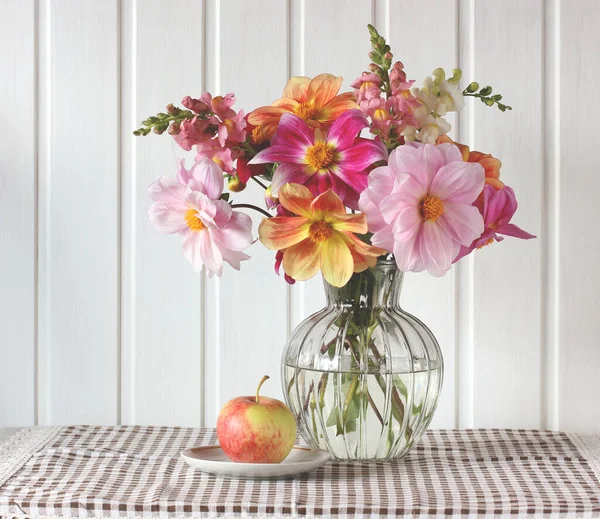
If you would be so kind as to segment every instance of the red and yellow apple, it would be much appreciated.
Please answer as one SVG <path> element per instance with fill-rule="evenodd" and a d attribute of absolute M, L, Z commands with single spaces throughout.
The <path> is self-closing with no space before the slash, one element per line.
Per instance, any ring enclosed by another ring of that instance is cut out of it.
<path fill-rule="evenodd" d="M 219 413 L 217 424 L 217 434 L 221 448 L 230 459 L 235 462 L 254 463 L 278 463 L 285 459 L 293 447 L 296 436 L 296 423 L 293 415 L 289 408 L 282 402 L 276 399 L 265 397 L 259 397 L 259 392 L 262 385 L 269 377 L 265 375 L 258 385 L 255 396 L 243 396 L 234 398 L 226 403 Z"/>

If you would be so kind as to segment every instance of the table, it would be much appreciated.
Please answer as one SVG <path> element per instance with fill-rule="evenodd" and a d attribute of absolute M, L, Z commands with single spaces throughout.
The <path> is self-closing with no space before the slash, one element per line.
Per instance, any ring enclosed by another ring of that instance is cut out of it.
<path fill-rule="evenodd" d="M 331 518 L 480 518 L 520 517 L 525 518 L 600 518 L 600 437 L 531 430 L 430 430 L 406 458 L 383 464 L 354 464 L 330 462 L 318 470 L 293 479 L 274 481 L 252 481 L 223 479 L 196 471 L 182 461 L 178 453 L 186 447 L 215 443 L 216 437 L 213 429 L 125 426 L 72 426 L 22 429 L 0 448 L 0 518 L 31 517 L 231 518 L 265 519 L 300 517 Z"/>

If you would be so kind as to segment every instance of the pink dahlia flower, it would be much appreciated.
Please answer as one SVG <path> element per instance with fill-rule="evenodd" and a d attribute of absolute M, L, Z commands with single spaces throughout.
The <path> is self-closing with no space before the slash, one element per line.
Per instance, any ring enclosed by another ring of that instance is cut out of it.
<path fill-rule="evenodd" d="M 495 241 L 499 242 L 504 239 L 502 235 L 510 236 L 522 239 L 533 239 L 537 236 L 528 233 L 510 222 L 518 206 L 513 189 L 508 186 L 496 190 L 492 185 L 486 184 L 483 190 L 483 196 L 478 198 L 474 204 L 477 208 L 483 217 L 485 227 L 483 233 L 468 246 L 462 246 L 460 252 L 453 262 L 455 262 L 475 250 L 491 244 Z"/>
<path fill-rule="evenodd" d="M 370 232 L 375 232 L 371 240 L 374 245 L 393 252 L 398 267 L 404 271 L 427 271 L 435 276 L 442 276 L 451 266 L 462 246 L 469 246 L 483 231 L 483 219 L 477 208 L 472 205 L 483 189 L 485 176 L 483 167 L 476 163 L 463 162 L 460 151 L 453 145 L 412 144 L 399 147 L 391 153 L 388 166 L 378 168 L 371 173 L 368 187 L 360 196 L 359 208 L 366 214 Z"/>
<path fill-rule="evenodd" d="M 287 183 L 305 184 L 315 196 L 331 188 L 349 208 L 358 208 L 358 196 L 367 186 L 367 168 L 376 162 L 387 158 L 387 151 L 382 142 L 357 137 L 361 130 L 369 125 L 365 116 L 359 109 L 352 109 L 345 112 L 336 119 L 325 136 L 320 130 L 309 127 L 300 117 L 288 113 L 282 116 L 271 146 L 260 152 L 251 160 L 249 164 L 274 163 L 279 164 L 274 174 L 271 186 L 272 195 L 276 196 L 280 187 Z"/>
<path fill-rule="evenodd" d="M 220 277 L 224 261 L 239 271 L 241 261 L 249 259 L 249 256 L 242 252 L 252 244 L 251 220 L 248 215 L 232 210 L 230 205 L 219 198 L 223 191 L 223 173 L 214 162 L 206 160 L 197 164 L 188 172 L 184 167 L 180 167 L 178 179 L 163 177 L 149 186 L 150 197 L 154 201 L 149 210 L 149 220 L 157 230 L 166 234 L 179 233 L 183 239 L 183 250 L 186 257 L 198 272 L 204 266 L 210 278 L 214 273 Z M 186 178 L 188 182 L 184 185 Z"/>

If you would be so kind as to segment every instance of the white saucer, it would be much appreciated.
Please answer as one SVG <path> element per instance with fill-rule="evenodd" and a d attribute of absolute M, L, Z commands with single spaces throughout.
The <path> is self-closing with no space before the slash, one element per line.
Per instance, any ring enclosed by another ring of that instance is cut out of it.
<path fill-rule="evenodd" d="M 265 479 L 290 477 L 313 470 L 323 465 L 330 459 L 327 452 L 315 450 L 304 447 L 294 446 L 289 455 L 281 463 L 275 464 L 251 463 L 240 463 L 232 462 L 225 454 L 219 445 L 190 448 L 180 452 L 183 459 L 190 465 L 202 471 L 224 477 L 247 479 Z"/>

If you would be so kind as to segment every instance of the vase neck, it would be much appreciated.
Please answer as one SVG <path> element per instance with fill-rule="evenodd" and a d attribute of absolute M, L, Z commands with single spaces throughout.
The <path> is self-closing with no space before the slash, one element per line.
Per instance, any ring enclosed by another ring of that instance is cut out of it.
<path fill-rule="evenodd" d="M 344 287 L 335 287 L 324 281 L 328 306 L 347 306 L 363 308 L 372 308 L 398 305 L 403 277 L 403 272 L 399 270 L 394 261 L 380 261 L 375 266 L 360 273 L 355 273 Z"/>

